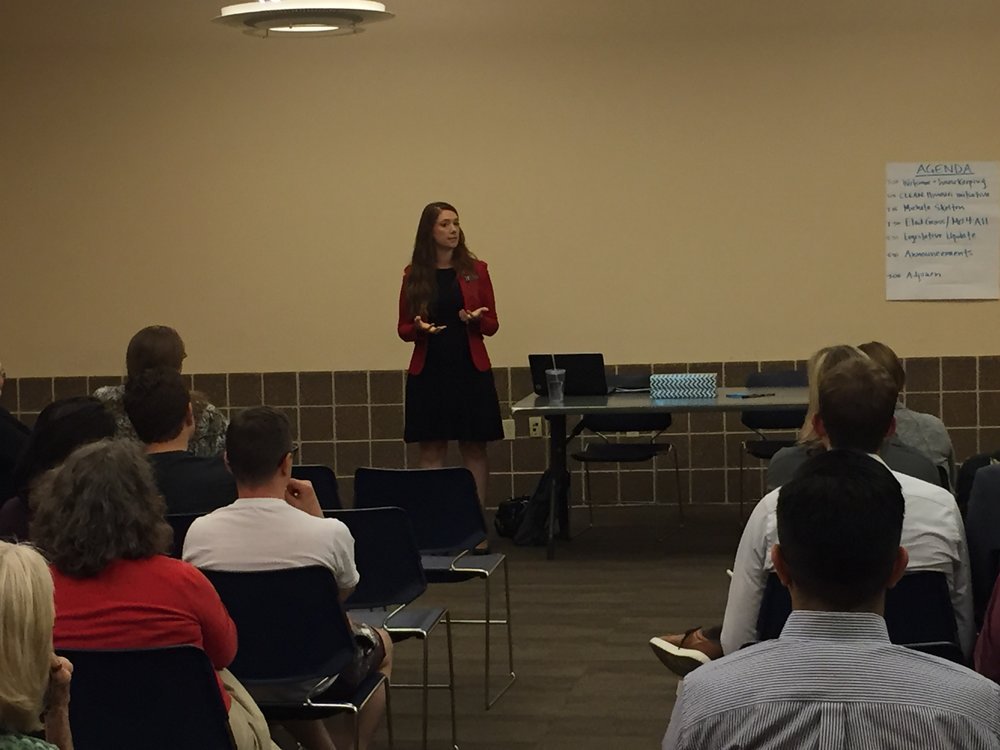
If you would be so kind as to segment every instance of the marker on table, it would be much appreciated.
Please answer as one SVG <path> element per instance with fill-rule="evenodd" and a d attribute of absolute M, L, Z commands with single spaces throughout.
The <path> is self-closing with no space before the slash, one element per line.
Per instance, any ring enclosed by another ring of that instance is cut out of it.
<path fill-rule="evenodd" d="M 737 392 L 735 393 L 726 394 L 728 398 L 747 399 L 760 398 L 777 395 L 773 392 L 769 393 L 757 393 Z"/>

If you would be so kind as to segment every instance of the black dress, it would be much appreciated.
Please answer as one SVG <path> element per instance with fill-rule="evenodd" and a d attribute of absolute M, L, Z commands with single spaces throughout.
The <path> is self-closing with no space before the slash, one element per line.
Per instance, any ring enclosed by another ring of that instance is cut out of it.
<path fill-rule="evenodd" d="M 447 326 L 443 332 L 428 337 L 428 347 L 424 367 L 418 375 L 408 374 L 406 384 L 404 441 L 411 442 L 450 440 L 484 442 L 502 439 L 503 434 L 499 404 L 492 370 L 481 372 L 473 365 L 465 323 L 460 320 L 458 313 L 465 307 L 455 269 L 437 269 L 438 295 L 428 314 L 429 323 Z"/>

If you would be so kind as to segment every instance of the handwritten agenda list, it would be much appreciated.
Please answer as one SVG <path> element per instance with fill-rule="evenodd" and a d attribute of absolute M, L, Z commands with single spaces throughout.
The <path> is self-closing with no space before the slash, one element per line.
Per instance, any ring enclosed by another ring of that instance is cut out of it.
<path fill-rule="evenodd" d="M 930 162 L 925 163 L 888 163 L 886 167 L 886 299 L 891 300 L 1000 299 L 1000 162 Z"/>

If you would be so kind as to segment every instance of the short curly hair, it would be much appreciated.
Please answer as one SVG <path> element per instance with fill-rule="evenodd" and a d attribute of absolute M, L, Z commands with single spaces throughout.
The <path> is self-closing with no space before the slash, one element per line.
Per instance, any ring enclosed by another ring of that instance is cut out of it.
<path fill-rule="evenodd" d="M 32 492 L 31 502 L 35 509 L 30 536 L 60 572 L 71 577 L 85 578 L 97 575 L 117 559 L 142 559 L 168 552 L 172 541 L 172 528 L 164 521 L 165 503 L 158 491 L 149 462 L 137 444 L 130 441 L 103 440 L 80 447 L 60 466 L 47 473 Z"/>

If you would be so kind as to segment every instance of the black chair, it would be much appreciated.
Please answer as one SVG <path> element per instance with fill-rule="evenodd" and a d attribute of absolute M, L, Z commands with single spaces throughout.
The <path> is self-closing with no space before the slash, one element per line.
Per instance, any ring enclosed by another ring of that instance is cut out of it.
<path fill-rule="evenodd" d="M 596 435 L 598 439 L 583 443 L 583 449 L 570 455 L 584 466 L 584 499 L 588 507 L 589 519 L 588 529 L 593 526 L 593 495 L 590 476 L 590 463 L 641 463 L 653 461 L 653 503 L 657 500 L 657 456 L 668 452 L 673 454 L 678 516 L 683 519 L 683 510 L 678 459 L 676 451 L 669 442 L 657 442 L 657 438 L 672 425 L 672 416 L 667 413 L 652 414 L 626 414 L 586 415 L 577 424 L 569 436 L 569 441 L 585 433 Z M 650 438 L 637 442 L 613 442 L 609 436 L 633 432 L 650 434 Z"/>
<path fill-rule="evenodd" d="M 413 685 L 393 681 L 393 689 L 418 688 L 422 690 L 423 712 L 422 736 L 424 749 L 428 746 L 429 690 L 433 688 L 448 689 L 450 699 L 452 746 L 458 748 L 455 703 L 454 666 L 450 615 L 445 607 L 412 606 L 412 602 L 426 591 L 427 586 L 420 555 L 406 512 L 397 506 L 380 508 L 326 511 L 325 516 L 339 519 L 349 527 L 355 543 L 355 563 L 360 575 L 359 583 L 345 604 L 353 620 L 384 628 L 396 643 L 414 636 L 423 642 L 422 684 Z M 429 640 L 431 632 L 442 620 L 445 624 L 449 681 L 443 684 L 430 684 L 429 679 Z"/>
<path fill-rule="evenodd" d="M 172 647 L 131 650 L 81 650 L 59 649 L 59 653 L 70 660 L 74 668 L 71 684 L 70 722 L 74 745 L 77 750 L 107 750 L 111 748 L 142 748 L 146 750 L 176 750 L 180 748 L 198 748 L 202 750 L 235 750 L 227 715 L 216 673 L 204 652 L 192 644 Z"/>
<path fill-rule="evenodd" d="M 322 565 L 265 571 L 241 572 L 202 570 L 215 587 L 235 624 L 239 635 L 239 649 L 230 669 L 251 695 L 267 719 L 278 722 L 296 719 L 320 719 L 339 713 L 351 713 L 354 724 L 354 746 L 359 746 L 358 713 L 380 686 L 385 685 L 388 708 L 388 682 L 382 673 L 372 672 L 350 696 L 338 683 L 337 677 L 354 659 L 355 639 L 338 599 L 338 587 L 332 572 Z M 392 725 L 388 721 L 389 743 L 392 747 Z"/>
<path fill-rule="evenodd" d="M 457 583 L 475 579 L 484 580 L 484 617 L 480 619 L 451 619 L 452 624 L 484 626 L 484 706 L 488 711 L 515 681 L 509 576 L 506 556 L 498 553 L 473 556 L 472 549 L 489 538 L 472 474 L 463 468 L 397 470 L 387 469 L 359 468 L 355 474 L 355 508 L 394 506 L 405 509 L 411 522 L 427 581 L 431 583 Z M 491 698 L 491 629 L 493 625 L 506 625 L 509 675 L 502 688 Z M 491 576 L 501 568 L 504 574 L 505 618 L 493 619 L 491 606 Z"/>
<path fill-rule="evenodd" d="M 180 559 L 182 555 L 184 543 L 189 529 L 193 522 L 205 514 L 203 513 L 193 513 L 191 514 L 169 514 L 165 517 L 167 521 L 173 529 L 173 540 L 172 544 L 171 557 Z"/>
<path fill-rule="evenodd" d="M 337 510 L 342 508 L 335 472 L 330 467 L 323 465 L 293 465 L 292 470 L 293 478 L 310 481 L 317 495 L 320 506 L 323 510 Z"/>
<path fill-rule="evenodd" d="M 741 522 L 744 517 L 745 498 L 744 479 L 744 455 L 748 454 L 762 461 L 769 461 L 781 449 L 795 445 L 795 439 L 778 439 L 768 438 L 764 435 L 763 430 L 798 430 L 803 424 L 807 411 L 804 407 L 791 409 L 749 410 L 741 412 L 741 421 L 744 426 L 756 433 L 757 439 L 750 439 L 742 442 L 739 467 L 740 505 L 739 510 Z M 806 371 L 788 370 L 749 373 L 745 384 L 747 388 L 803 387 L 808 386 L 808 377 Z"/>
<path fill-rule="evenodd" d="M 917 571 L 904 575 L 894 588 L 887 590 L 885 604 L 885 618 L 890 640 L 894 643 L 941 656 L 960 664 L 966 664 L 958 639 L 957 627 L 946 577 L 939 571 Z M 767 579 L 757 622 L 759 640 L 770 640 L 778 637 L 791 611 L 791 600 L 788 592 L 774 573 L 770 573 Z"/>

